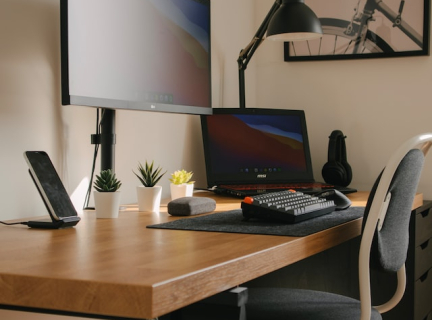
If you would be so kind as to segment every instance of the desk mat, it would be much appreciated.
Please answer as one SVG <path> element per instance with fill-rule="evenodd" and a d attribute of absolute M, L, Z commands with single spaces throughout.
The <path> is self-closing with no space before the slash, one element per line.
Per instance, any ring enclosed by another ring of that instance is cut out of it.
<path fill-rule="evenodd" d="M 147 226 L 147 228 L 165 229 L 202 231 L 238 233 L 270 235 L 291 236 L 305 236 L 333 227 L 358 218 L 362 217 L 364 212 L 364 207 L 351 207 L 341 211 L 335 211 L 329 214 L 294 224 L 286 224 L 279 222 L 272 222 L 260 220 L 254 220 L 244 221 L 241 209 L 234 210 L 216 213 L 198 217 L 180 219 L 169 222 Z"/>

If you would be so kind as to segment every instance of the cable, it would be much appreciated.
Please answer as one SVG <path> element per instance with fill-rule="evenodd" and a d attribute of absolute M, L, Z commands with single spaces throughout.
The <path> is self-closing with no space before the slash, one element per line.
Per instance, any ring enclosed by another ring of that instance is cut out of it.
<path fill-rule="evenodd" d="M 85 199 L 83 207 L 84 211 L 86 209 L 94 209 L 90 207 L 89 206 L 89 202 L 91 194 L 91 190 L 92 186 L 96 163 L 99 147 L 99 143 L 95 143 L 95 146 L 93 160 L 91 173 L 90 180 Z M 99 122 L 100 114 L 100 108 L 97 108 L 96 121 L 96 136 L 100 136 L 102 118 Z M 103 119 L 103 114 L 102 117 Z"/>
<path fill-rule="evenodd" d="M 1 224 L 8 225 L 16 225 L 20 224 L 22 225 L 26 225 L 29 223 L 25 222 L 21 222 L 9 223 L 1 221 L 0 222 Z"/>
<path fill-rule="evenodd" d="M 89 204 L 90 197 L 91 195 L 91 191 L 96 162 L 97 157 L 99 148 L 99 143 L 95 143 L 94 155 L 93 158 L 92 167 L 89 185 L 87 191 L 84 204 L 83 209 L 90 209 Z M 100 108 L 97 108 L 96 121 L 96 136 L 100 136 L 100 128 L 101 124 L 99 120 L 100 116 Z"/>

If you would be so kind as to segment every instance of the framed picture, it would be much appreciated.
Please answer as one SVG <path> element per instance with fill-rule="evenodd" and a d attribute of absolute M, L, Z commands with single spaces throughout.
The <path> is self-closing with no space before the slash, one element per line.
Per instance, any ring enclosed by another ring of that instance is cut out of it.
<path fill-rule="evenodd" d="M 323 38 L 310 41 L 285 42 L 284 47 L 284 61 L 296 61 L 369 58 L 429 55 L 430 4 L 430 0 L 382 0 L 306 0 L 305 2 L 315 13 L 321 21 L 323 32 Z"/>

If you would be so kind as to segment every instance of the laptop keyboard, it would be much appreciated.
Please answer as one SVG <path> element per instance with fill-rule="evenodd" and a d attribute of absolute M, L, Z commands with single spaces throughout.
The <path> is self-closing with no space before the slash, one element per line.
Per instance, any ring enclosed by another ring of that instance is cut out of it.
<path fill-rule="evenodd" d="M 289 223 L 295 223 L 330 213 L 334 211 L 336 207 L 334 201 L 305 194 L 301 192 L 287 190 L 284 191 L 260 195 L 245 198 L 241 204 L 243 215 L 246 219 L 255 218 L 269 220 L 283 221 Z"/>

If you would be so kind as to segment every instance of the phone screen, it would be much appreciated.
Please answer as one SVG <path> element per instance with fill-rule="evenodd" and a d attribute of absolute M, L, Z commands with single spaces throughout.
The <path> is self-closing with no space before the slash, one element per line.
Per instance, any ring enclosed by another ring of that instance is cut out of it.
<path fill-rule="evenodd" d="M 77 216 L 77 213 L 64 186 L 53 165 L 47 153 L 42 151 L 27 151 L 24 155 L 29 166 L 29 169 L 33 179 L 53 219 L 58 220 L 65 217 Z"/>

